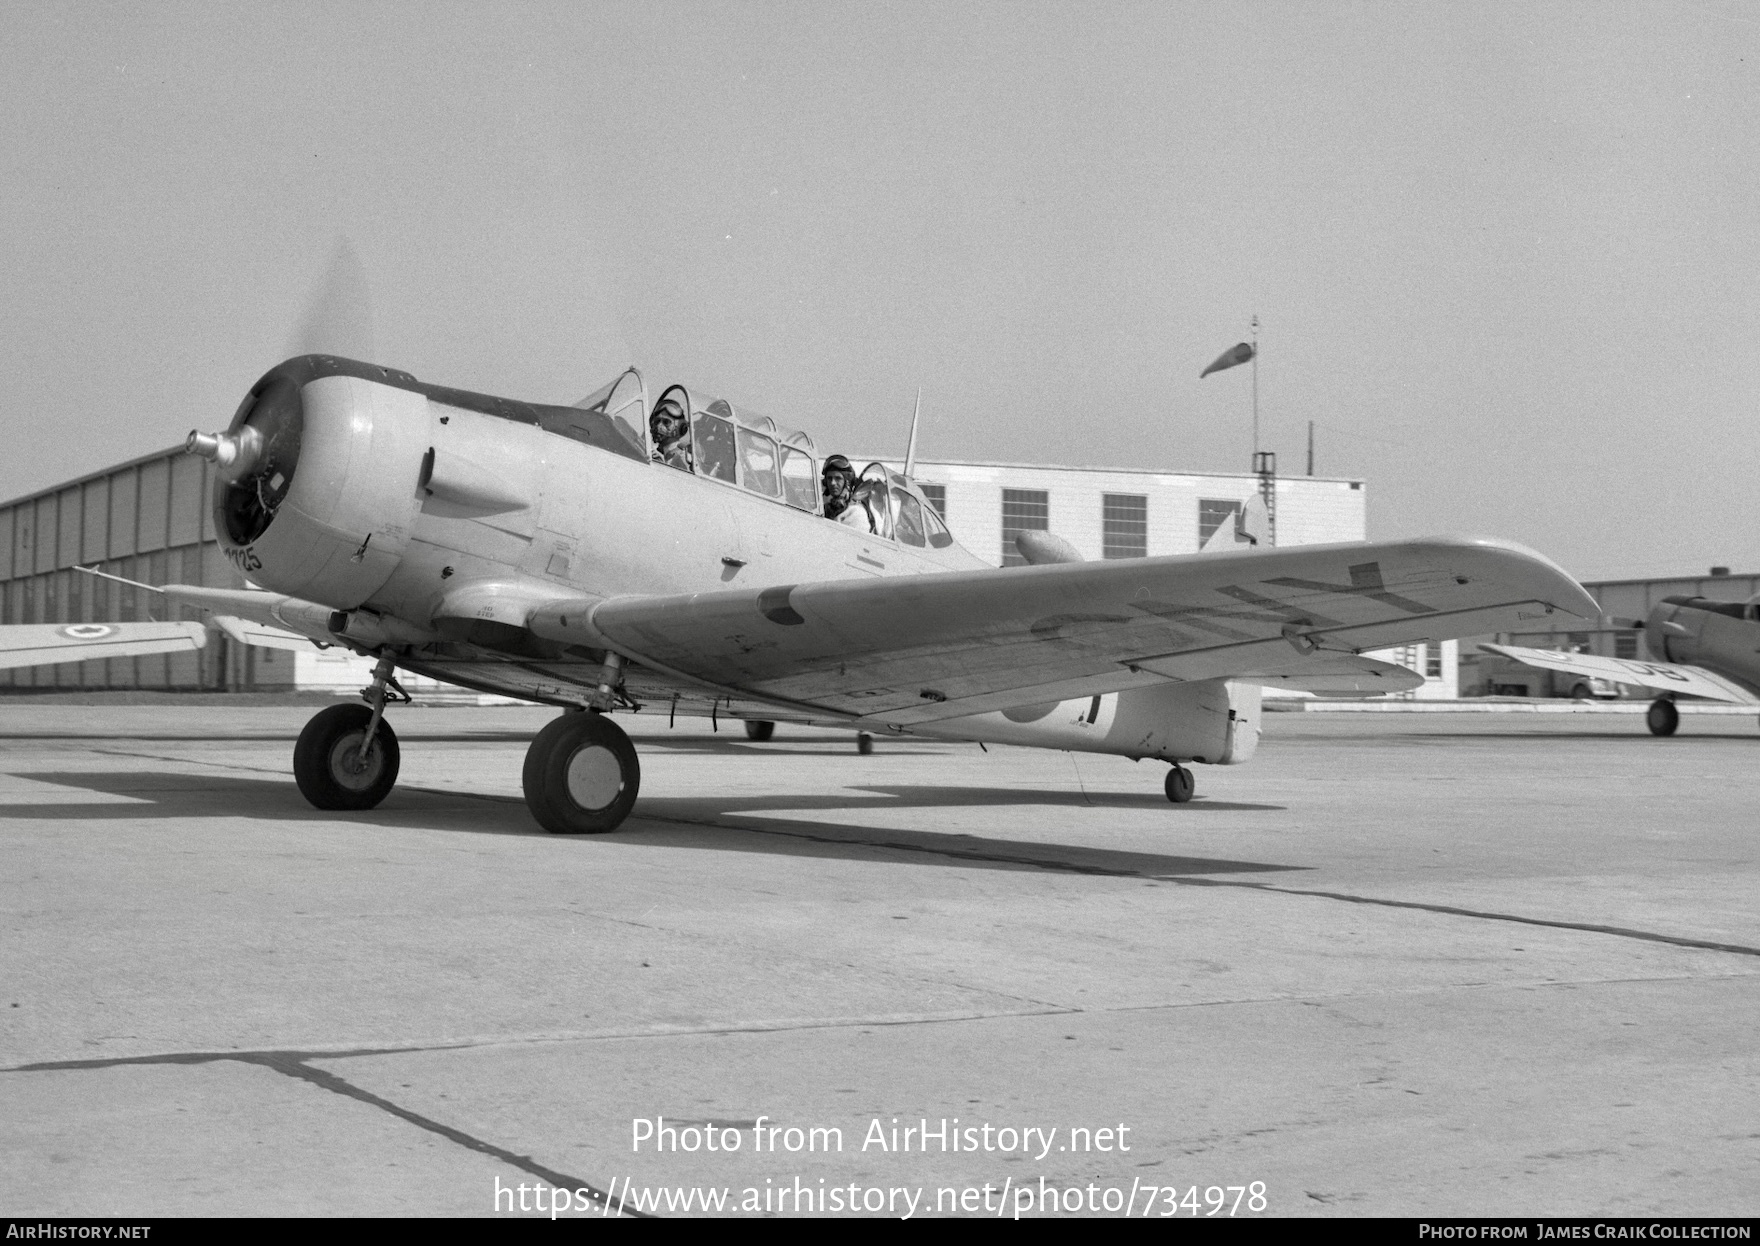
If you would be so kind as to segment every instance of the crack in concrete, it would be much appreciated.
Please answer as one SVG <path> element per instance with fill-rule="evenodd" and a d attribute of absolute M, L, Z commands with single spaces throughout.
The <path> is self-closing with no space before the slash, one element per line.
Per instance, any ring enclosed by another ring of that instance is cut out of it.
<path fill-rule="evenodd" d="M 611 1198 L 605 1191 L 581 1179 L 558 1172 L 528 1156 L 518 1154 L 406 1108 L 351 1083 L 332 1072 L 311 1066 L 311 1060 L 399 1054 L 415 1051 L 457 1049 L 445 1046 L 352 1050 L 332 1053 L 303 1051 L 185 1052 L 133 1057 L 96 1058 L 29 1064 L 5 1070 L 9 1072 L 82 1071 L 133 1065 L 196 1065 L 229 1061 L 262 1067 L 380 1110 L 463 1147 L 491 1157 L 548 1182 L 552 1187 L 585 1192 L 604 1210 Z M 646 1214 L 617 1205 L 610 1208 L 619 1214 L 647 1218 Z"/>

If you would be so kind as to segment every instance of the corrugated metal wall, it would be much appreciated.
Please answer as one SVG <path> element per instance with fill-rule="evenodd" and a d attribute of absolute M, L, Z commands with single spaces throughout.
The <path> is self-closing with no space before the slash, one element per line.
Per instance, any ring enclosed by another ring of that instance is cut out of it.
<path fill-rule="evenodd" d="M 198 618 L 198 614 L 170 609 L 157 594 L 75 572 L 76 563 L 151 585 L 171 582 L 242 588 L 244 581 L 222 555 L 214 538 L 210 504 L 212 466 L 176 448 L 0 507 L 0 619 L 7 623 L 53 623 Z M 0 687 L 127 688 L 233 688 L 290 686 L 293 669 L 292 655 L 240 647 L 214 635 L 205 649 L 195 653 L 103 660 L 0 672 Z"/>

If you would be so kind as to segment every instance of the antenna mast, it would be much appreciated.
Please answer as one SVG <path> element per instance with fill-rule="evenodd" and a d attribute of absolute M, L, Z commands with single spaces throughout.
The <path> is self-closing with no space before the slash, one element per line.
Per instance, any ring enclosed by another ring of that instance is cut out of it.
<path fill-rule="evenodd" d="M 921 387 L 919 386 L 914 407 L 903 473 L 907 478 L 913 477 L 918 434 L 918 422 L 920 413 L 921 395 Z"/>

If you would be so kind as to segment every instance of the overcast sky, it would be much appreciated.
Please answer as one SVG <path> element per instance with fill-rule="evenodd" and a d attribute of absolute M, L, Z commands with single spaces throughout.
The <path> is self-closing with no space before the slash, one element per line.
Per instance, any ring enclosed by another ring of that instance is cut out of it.
<path fill-rule="evenodd" d="M 1308 420 L 1318 421 L 1318 472 L 1367 478 L 1372 537 L 1471 532 L 1525 541 L 1584 578 L 1698 572 L 1714 562 L 1760 571 L 1760 82 L 1760 10 L 1747 3 L 909 3 L 343 4 L 7 4 L 0 50 L 0 409 L 7 434 L 0 497 L 14 497 L 178 442 L 190 427 L 222 428 L 257 375 L 304 347 L 357 351 L 435 382 L 538 400 L 573 401 L 634 361 L 656 383 L 679 379 L 815 433 L 821 447 L 901 454 L 915 388 L 924 387 L 924 456 L 1243 472 L 1251 449 L 1251 369 L 1197 376 L 1259 316 L 1264 444 L 1300 473 Z"/>

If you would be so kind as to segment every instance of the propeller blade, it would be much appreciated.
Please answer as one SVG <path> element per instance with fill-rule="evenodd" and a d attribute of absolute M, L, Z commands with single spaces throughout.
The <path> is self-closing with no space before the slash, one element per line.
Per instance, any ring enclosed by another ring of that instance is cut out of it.
<path fill-rule="evenodd" d="M 375 359 L 371 300 L 365 270 L 352 244 L 345 238 L 339 238 L 323 275 L 307 299 L 288 345 L 286 357 L 310 354 L 338 355 L 365 362 Z"/>

